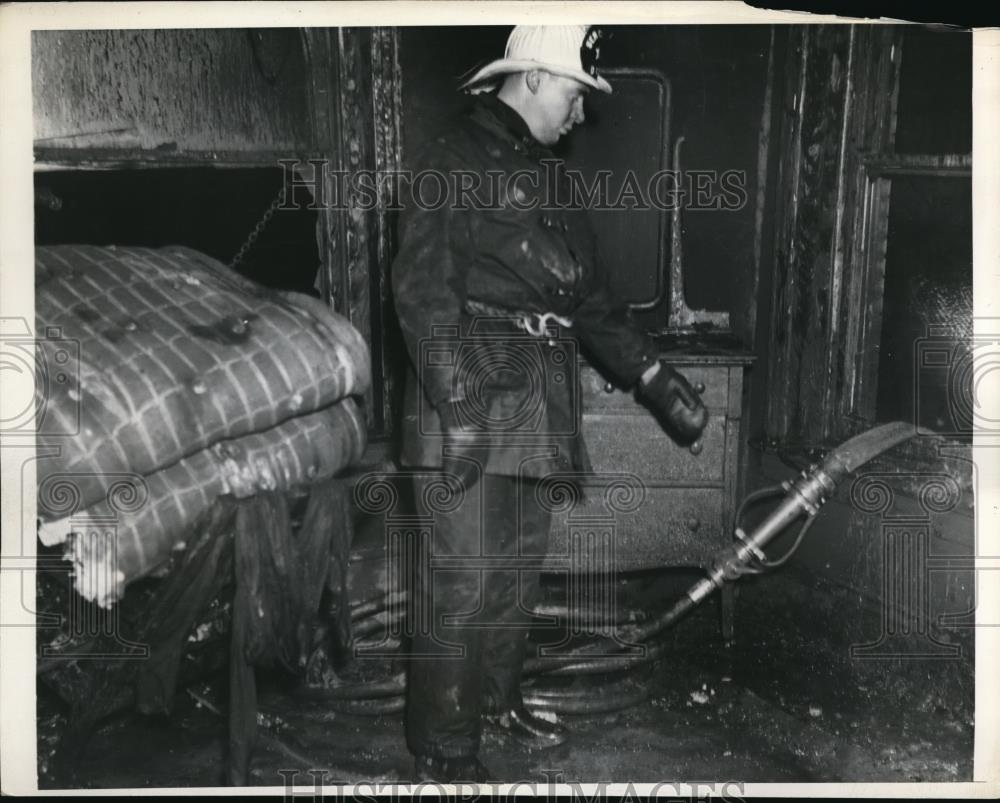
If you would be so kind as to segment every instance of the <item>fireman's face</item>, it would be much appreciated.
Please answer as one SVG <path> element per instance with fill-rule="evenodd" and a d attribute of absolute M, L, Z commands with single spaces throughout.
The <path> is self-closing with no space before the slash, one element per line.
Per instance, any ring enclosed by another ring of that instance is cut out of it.
<path fill-rule="evenodd" d="M 582 124 L 585 119 L 583 104 L 588 89 L 586 85 L 573 79 L 539 70 L 537 90 L 532 95 L 535 107 L 533 116 L 532 133 L 539 142 L 548 146 L 554 145 L 577 124 Z"/>

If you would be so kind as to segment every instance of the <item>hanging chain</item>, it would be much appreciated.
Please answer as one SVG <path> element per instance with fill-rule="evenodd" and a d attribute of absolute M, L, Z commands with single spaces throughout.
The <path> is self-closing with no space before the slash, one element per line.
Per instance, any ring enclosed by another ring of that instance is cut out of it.
<path fill-rule="evenodd" d="M 230 262 L 228 267 L 232 269 L 241 263 L 267 225 L 277 209 L 284 204 L 286 192 L 286 186 L 283 184 L 278 194 L 253 229 Z"/>

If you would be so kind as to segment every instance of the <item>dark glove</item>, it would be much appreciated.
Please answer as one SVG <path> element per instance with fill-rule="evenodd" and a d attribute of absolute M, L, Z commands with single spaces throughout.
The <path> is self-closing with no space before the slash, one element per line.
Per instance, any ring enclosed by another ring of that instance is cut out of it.
<path fill-rule="evenodd" d="M 683 375 L 665 363 L 661 363 L 659 370 L 646 385 L 641 385 L 640 392 L 652 405 L 657 413 L 662 416 L 682 442 L 691 443 L 701 435 L 708 421 L 708 412 L 701 399 Z"/>
<path fill-rule="evenodd" d="M 457 477 L 466 491 L 475 485 L 482 473 L 487 453 L 488 440 L 484 429 L 475 425 L 477 418 L 463 411 L 463 402 L 447 402 L 437 407 L 441 422 L 443 455 L 442 470 Z"/>

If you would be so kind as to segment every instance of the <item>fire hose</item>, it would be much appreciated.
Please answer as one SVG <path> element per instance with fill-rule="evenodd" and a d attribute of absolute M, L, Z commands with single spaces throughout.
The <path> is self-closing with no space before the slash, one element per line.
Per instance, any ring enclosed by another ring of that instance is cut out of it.
<path fill-rule="evenodd" d="M 674 624 L 719 588 L 746 575 L 760 574 L 785 564 L 798 549 L 820 510 L 844 478 L 877 456 L 914 436 L 917 432 L 912 424 L 894 422 L 879 426 L 851 438 L 829 453 L 821 463 L 802 471 L 797 479 L 750 493 L 741 504 L 734 520 L 734 543 L 715 555 L 705 576 L 694 583 L 680 600 L 663 613 L 652 617 L 630 616 L 631 621 L 618 624 L 616 647 L 644 645 L 645 649 L 637 653 L 609 654 L 609 642 L 605 640 L 588 642 L 563 653 L 558 657 L 534 658 L 525 661 L 524 676 L 594 675 L 626 670 L 660 657 L 666 650 L 666 643 L 648 645 L 649 641 Z M 354 686 L 339 693 L 336 688 L 326 691 L 326 700 L 359 713 L 363 712 L 361 698 L 381 698 L 379 703 L 372 703 L 371 713 L 383 713 L 401 708 L 406 679 L 400 674 L 367 693 L 363 687 Z M 533 706 L 567 714 L 593 713 L 609 710 L 607 697 L 591 692 L 531 690 L 525 690 L 525 701 Z M 742 520 L 749 506 L 763 499 L 779 495 L 783 497 L 769 514 L 747 533 L 742 527 Z M 763 549 L 798 520 L 806 517 L 791 547 L 778 559 L 769 559 Z M 380 612 L 378 606 L 367 604 L 354 623 L 366 634 L 372 631 L 367 621 Z M 623 708 L 636 703 L 639 690 L 634 690 L 616 696 Z"/>

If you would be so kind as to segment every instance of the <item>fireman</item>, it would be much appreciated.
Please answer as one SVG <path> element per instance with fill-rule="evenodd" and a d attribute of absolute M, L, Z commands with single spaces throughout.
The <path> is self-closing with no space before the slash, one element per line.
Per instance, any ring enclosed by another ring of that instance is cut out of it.
<path fill-rule="evenodd" d="M 433 623 L 414 637 L 410 659 L 406 729 L 419 780 L 484 781 L 490 777 L 478 758 L 481 725 L 535 749 L 563 742 L 564 726 L 537 716 L 524 707 L 519 685 L 532 609 L 539 594 L 539 563 L 546 549 L 550 515 L 534 501 L 537 481 L 555 473 L 584 474 L 591 469 L 580 434 L 576 350 L 579 343 L 626 387 L 633 385 L 679 440 L 694 441 L 706 425 L 706 408 L 684 377 L 659 359 L 656 344 L 634 323 L 626 305 L 613 294 L 597 257 L 595 238 L 584 209 L 572 202 L 564 180 L 548 181 L 554 157 L 549 149 L 585 119 L 584 100 L 589 91 L 612 92 L 597 71 L 600 31 L 585 26 L 517 27 L 511 32 L 504 57 L 479 70 L 463 87 L 478 96 L 472 110 L 418 155 L 415 174 L 434 177 L 435 192 L 414 185 L 400 223 L 401 244 L 391 272 L 394 301 L 412 365 L 405 396 L 401 463 L 419 469 L 414 492 L 421 513 L 433 518 L 428 561 L 420 564 L 414 619 Z"/>

